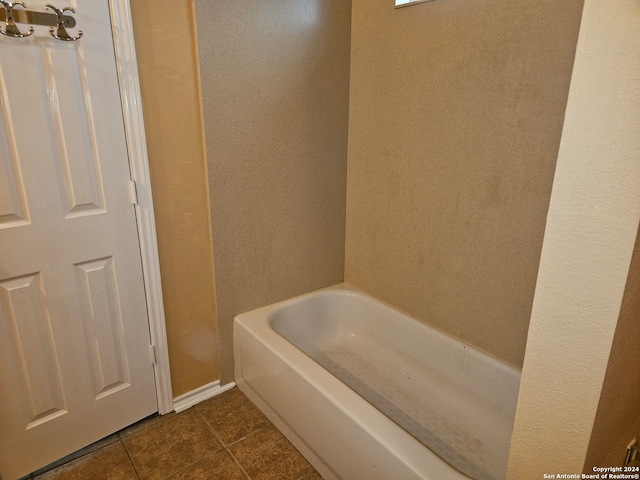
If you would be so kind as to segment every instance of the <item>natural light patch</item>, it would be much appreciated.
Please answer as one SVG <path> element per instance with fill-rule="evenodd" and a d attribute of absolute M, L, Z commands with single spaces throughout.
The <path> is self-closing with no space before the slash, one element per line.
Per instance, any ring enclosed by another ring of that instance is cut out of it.
<path fill-rule="evenodd" d="M 422 3 L 432 0 L 395 0 L 395 6 L 398 7 L 408 6 L 413 4 Z"/>

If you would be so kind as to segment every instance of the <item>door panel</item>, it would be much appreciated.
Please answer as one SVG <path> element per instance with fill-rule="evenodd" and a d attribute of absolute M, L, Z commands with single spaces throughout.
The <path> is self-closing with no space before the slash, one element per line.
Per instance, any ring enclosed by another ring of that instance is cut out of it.
<path fill-rule="evenodd" d="M 82 2 L 74 16 L 85 35 L 76 43 L 53 40 L 46 27 L 36 27 L 35 35 L 25 38 L 0 37 L 0 322 L 0 473 L 4 480 L 22 476 L 157 411 L 156 396 L 145 297 L 134 207 L 130 198 L 130 175 L 108 6 L 108 2 Z M 26 2 L 30 10 L 45 11 L 46 0 Z"/>
<path fill-rule="evenodd" d="M 15 359 L 14 365 L 24 393 L 23 400 L 26 406 L 22 422 L 28 429 L 65 413 L 66 409 L 60 375 L 60 370 L 50 321 L 45 305 L 45 294 L 40 273 L 6 280 L 0 284 L 2 295 L 1 303 L 6 314 L 5 321 L 8 327 L 7 336 L 13 347 Z"/>

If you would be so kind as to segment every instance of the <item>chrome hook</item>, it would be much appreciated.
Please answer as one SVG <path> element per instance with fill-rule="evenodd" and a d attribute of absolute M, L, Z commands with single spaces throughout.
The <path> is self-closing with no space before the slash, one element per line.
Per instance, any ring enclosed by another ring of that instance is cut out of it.
<path fill-rule="evenodd" d="M 75 14 L 75 9 L 71 7 L 65 7 L 61 9 L 49 4 L 46 5 L 46 9 L 51 9 L 56 13 L 57 17 L 57 26 L 49 29 L 50 35 L 59 40 L 66 41 L 77 41 L 82 37 L 83 33 L 80 29 L 78 32 L 78 36 L 74 37 L 69 36 L 64 26 L 64 22 L 63 13 L 69 11 Z"/>
<path fill-rule="evenodd" d="M 6 26 L 5 30 L 0 29 L 0 34 L 17 38 L 22 38 L 30 36 L 34 33 L 34 27 L 29 27 L 27 33 L 22 33 L 18 28 L 15 22 L 13 11 L 14 6 L 19 5 L 26 8 L 25 3 L 21 1 L 11 2 L 4 0 L 0 0 L 0 4 L 5 8 L 5 16 Z"/>

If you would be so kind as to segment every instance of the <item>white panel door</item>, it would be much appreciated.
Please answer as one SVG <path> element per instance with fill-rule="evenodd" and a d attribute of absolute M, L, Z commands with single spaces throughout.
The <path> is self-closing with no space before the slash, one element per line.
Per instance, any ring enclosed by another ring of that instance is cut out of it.
<path fill-rule="evenodd" d="M 59 4 L 76 8 L 77 27 L 85 33 L 78 42 L 65 42 L 51 38 L 47 27 L 36 27 L 34 35 L 24 38 L 0 37 L 0 476 L 5 480 L 20 477 L 157 411 L 157 404 L 135 212 L 131 199 L 130 174 L 113 43 L 108 0 Z M 26 0 L 28 10 L 44 11 L 48 1 Z"/>

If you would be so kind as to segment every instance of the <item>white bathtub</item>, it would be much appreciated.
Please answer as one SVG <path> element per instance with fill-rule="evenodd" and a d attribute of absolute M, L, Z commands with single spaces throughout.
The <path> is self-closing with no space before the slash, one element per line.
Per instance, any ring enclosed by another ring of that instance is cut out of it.
<path fill-rule="evenodd" d="M 520 379 L 519 370 L 416 320 L 344 283 L 239 315 L 234 319 L 234 349 L 236 381 L 239 387 L 295 445 L 325 479 L 362 480 L 414 479 L 445 480 L 493 480 L 504 479 Z"/>

